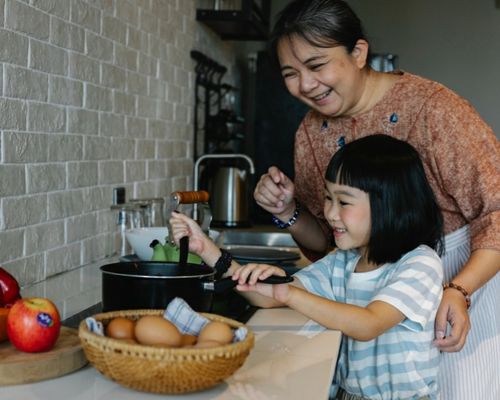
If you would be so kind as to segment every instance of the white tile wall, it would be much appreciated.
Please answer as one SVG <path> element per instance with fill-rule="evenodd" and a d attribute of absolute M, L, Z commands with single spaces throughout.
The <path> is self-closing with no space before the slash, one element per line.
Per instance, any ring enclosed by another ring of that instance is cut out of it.
<path fill-rule="evenodd" d="M 99 293 L 98 284 L 86 275 L 101 279 L 96 267 L 110 255 L 113 220 L 109 210 L 114 186 L 126 186 L 128 197 L 166 197 L 171 191 L 190 189 L 192 184 L 193 154 L 194 63 L 189 54 L 191 49 L 199 50 L 228 67 L 230 71 L 224 80 L 230 83 L 235 74 L 233 44 L 221 41 L 217 35 L 195 21 L 195 0 L 0 0 L 0 264 L 20 281 L 24 295 L 56 296 L 66 318 L 78 309 L 78 297 L 91 301 Z"/>

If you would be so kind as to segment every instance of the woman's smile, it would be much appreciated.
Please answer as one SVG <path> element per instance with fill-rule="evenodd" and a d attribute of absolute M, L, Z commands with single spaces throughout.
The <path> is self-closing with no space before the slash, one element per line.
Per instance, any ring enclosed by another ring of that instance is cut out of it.
<path fill-rule="evenodd" d="M 328 96 L 332 93 L 333 89 L 328 89 L 327 91 L 320 94 L 316 96 L 309 98 L 313 101 L 319 106 L 326 104 Z"/>

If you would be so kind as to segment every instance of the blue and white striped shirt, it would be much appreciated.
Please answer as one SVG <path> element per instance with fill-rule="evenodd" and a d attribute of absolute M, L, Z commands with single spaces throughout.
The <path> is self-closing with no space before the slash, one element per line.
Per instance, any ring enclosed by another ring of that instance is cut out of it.
<path fill-rule="evenodd" d="M 310 292 L 332 300 L 364 307 L 377 300 L 386 302 L 401 311 L 406 317 L 402 322 L 371 341 L 363 342 L 344 336 L 340 352 L 334 381 L 335 391 L 340 386 L 349 393 L 376 400 L 413 399 L 428 396 L 432 399 L 438 398 L 437 374 L 440 355 L 437 348 L 433 346 L 435 317 L 442 295 L 443 270 L 441 261 L 437 254 L 429 247 L 422 245 L 407 254 L 393 264 L 386 264 L 373 271 L 359 273 L 353 272 L 360 256 L 357 252 L 338 250 L 295 274 L 306 289 Z"/>

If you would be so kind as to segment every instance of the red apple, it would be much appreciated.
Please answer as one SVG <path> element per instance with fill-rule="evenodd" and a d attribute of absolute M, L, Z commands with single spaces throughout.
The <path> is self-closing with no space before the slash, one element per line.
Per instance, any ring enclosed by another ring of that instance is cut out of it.
<path fill-rule="evenodd" d="M 43 298 L 26 298 L 17 300 L 11 308 L 7 320 L 7 334 L 12 344 L 19 350 L 26 352 L 42 352 L 50 350 L 54 345 L 59 335 L 61 323 L 59 313 L 56 306 L 49 299 Z"/>
<path fill-rule="evenodd" d="M 20 288 L 18 283 L 16 279 L 11 274 L 1 267 L 0 268 L 0 306 L 5 306 L 10 307 L 16 300 L 20 298 Z"/>

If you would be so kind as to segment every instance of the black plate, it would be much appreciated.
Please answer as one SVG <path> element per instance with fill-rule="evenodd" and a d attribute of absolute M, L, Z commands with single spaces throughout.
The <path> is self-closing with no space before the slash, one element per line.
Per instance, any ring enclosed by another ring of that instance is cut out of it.
<path fill-rule="evenodd" d="M 289 251 L 269 248 L 262 248 L 238 246 L 227 246 L 226 248 L 231 254 L 235 260 L 249 262 L 263 262 L 267 263 L 280 262 L 290 262 L 300 259 L 300 254 L 293 251 Z"/>

